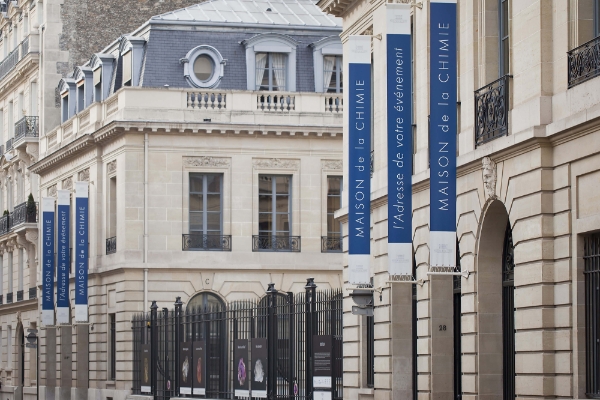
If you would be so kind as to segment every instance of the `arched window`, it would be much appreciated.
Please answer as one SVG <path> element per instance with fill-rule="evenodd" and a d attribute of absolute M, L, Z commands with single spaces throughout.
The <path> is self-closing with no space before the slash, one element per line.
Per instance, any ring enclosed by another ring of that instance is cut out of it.
<path fill-rule="evenodd" d="M 326 92 L 341 93 L 343 86 L 342 61 L 342 43 L 339 36 L 329 36 L 309 45 L 313 48 L 313 61 L 315 81 L 315 92 Z"/>
<path fill-rule="evenodd" d="M 296 55 L 297 41 L 289 36 L 277 33 L 264 33 L 255 36 L 242 42 L 246 49 L 247 90 L 265 90 L 296 91 Z"/>
<path fill-rule="evenodd" d="M 515 317 L 514 296 L 514 249 L 512 237 L 512 232 L 509 221 L 506 228 L 503 253 L 502 276 L 502 282 L 503 286 L 502 293 L 502 323 L 503 345 L 503 386 L 504 390 L 503 399 L 515 399 L 515 326 L 514 321 Z"/>
<path fill-rule="evenodd" d="M 194 318 L 194 322 L 190 324 L 191 329 L 185 333 L 186 340 L 191 341 L 203 340 L 206 344 L 207 357 L 206 362 L 207 375 L 206 396 L 217 398 L 227 391 L 227 343 L 228 345 L 225 312 L 225 303 L 216 294 L 209 292 L 200 292 L 188 301 L 186 312 L 188 318 Z"/>

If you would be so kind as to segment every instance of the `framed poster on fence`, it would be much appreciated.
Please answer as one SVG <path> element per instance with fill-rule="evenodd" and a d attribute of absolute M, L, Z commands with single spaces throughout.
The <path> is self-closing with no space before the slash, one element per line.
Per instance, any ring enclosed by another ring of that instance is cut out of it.
<path fill-rule="evenodd" d="M 142 393 L 152 393 L 151 382 L 151 371 L 152 373 L 151 364 L 151 348 L 150 344 L 143 344 L 141 347 L 141 383 L 141 389 L 140 387 Z"/>
<path fill-rule="evenodd" d="M 234 342 L 234 354 L 233 371 L 234 383 L 233 381 L 234 395 L 237 397 L 245 398 L 249 397 L 250 389 L 248 372 L 249 368 L 249 343 L 247 339 L 236 339 Z"/>
<path fill-rule="evenodd" d="M 330 400 L 332 395 L 331 391 L 332 387 L 333 367 L 332 369 L 333 359 L 333 337 L 330 335 L 314 335 L 313 338 L 313 396 L 314 400 Z"/>
<path fill-rule="evenodd" d="M 192 395 L 192 374 L 193 364 L 191 347 L 192 343 L 190 342 L 182 342 L 180 350 L 180 365 L 179 378 L 180 394 L 185 395 Z"/>
<path fill-rule="evenodd" d="M 252 376 L 251 385 L 253 398 L 267 398 L 267 368 L 268 358 L 267 339 L 265 338 L 255 338 L 251 340 L 252 370 Z"/>
<path fill-rule="evenodd" d="M 192 395 L 206 395 L 206 358 L 205 341 L 201 340 L 202 341 L 194 341 L 192 344 L 193 360 L 193 384 Z"/>

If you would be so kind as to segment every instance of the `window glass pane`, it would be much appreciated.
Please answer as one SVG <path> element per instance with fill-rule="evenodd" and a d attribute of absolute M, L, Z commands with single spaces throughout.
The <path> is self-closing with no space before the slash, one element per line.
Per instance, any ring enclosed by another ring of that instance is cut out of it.
<path fill-rule="evenodd" d="M 335 221 L 334 215 L 332 214 L 328 214 L 327 218 L 328 234 L 327 236 L 339 236 L 339 225 Z"/>
<path fill-rule="evenodd" d="M 503 0 L 502 3 L 502 11 L 501 9 L 502 17 L 502 38 L 508 36 L 508 19 L 509 21 L 508 14 L 508 0 Z"/>
<path fill-rule="evenodd" d="M 266 232 L 270 233 L 272 229 L 272 213 L 260 213 L 259 216 L 259 233 L 266 233 Z"/>
<path fill-rule="evenodd" d="M 212 58 L 204 54 L 199 56 L 195 59 L 193 69 L 194 69 L 194 73 L 197 78 L 202 81 L 208 81 L 212 77 L 214 69 L 214 64 Z"/>
<path fill-rule="evenodd" d="M 327 203 L 327 212 L 329 213 L 333 213 L 337 210 L 340 209 L 340 197 L 338 196 L 328 196 Z"/>
<path fill-rule="evenodd" d="M 328 195 L 335 195 L 339 196 L 341 191 L 341 178 L 339 177 L 329 177 L 327 178 L 328 182 Z"/>
<path fill-rule="evenodd" d="M 202 193 L 203 189 L 203 176 L 198 174 L 190 174 L 190 192 L 195 192 Z"/>
<path fill-rule="evenodd" d="M 289 214 L 285 213 L 285 214 L 278 213 L 277 215 L 276 213 L 276 225 L 277 233 L 289 233 Z"/>
<path fill-rule="evenodd" d="M 218 231 L 222 230 L 221 229 L 221 214 L 217 212 L 208 212 L 207 215 L 207 230 Z"/>
<path fill-rule="evenodd" d="M 207 175 L 207 192 L 210 193 L 220 193 L 221 191 L 221 185 L 222 175 L 218 174 L 210 174 L 212 175 Z"/>
<path fill-rule="evenodd" d="M 190 230 L 191 232 L 195 231 L 199 231 L 202 232 L 203 228 L 203 213 L 201 212 L 190 212 Z"/>
<path fill-rule="evenodd" d="M 206 211 L 218 212 L 221 211 L 221 198 L 220 194 L 208 194 L 207 196 L 207 200 Z"/>
<path fill-rule="evenodd" d="M 286 212 L 286 214 L 289 210 L 289 196 L 285 195 L 277 195 L 276 200 L 276 211 L 279 212 Z"/>
<path fill-rule="evenodd" d="M 272 196 L 268 195 L 259 195 L 259 212 L 271 212 L 272 210 Z"/>
<path fill-rule="evenodd" d="M 191 194 L 190 197 L 190 211 L 195 211 L 202 212 L 203 210 L 203 198 L 202 194 Z"/>
<path fill-rule="evenodd" d="M 272 178 L 269 176 L 260 175 L 259 178 L 259 194 L 271 194 L 272 192 Z"/>
<path fill-rule="evenodd" d="M 503 61 L 502 59 L 503 65 L 503 75 L 505 75 L 509 73 L 509 39 L 507 38 L 502 41 L 503 51 Z"/>
<path fill-rule="evenodd" d="M 290 192 L 290 184 L 291 178 L 288 176 L 279 176 L 277 177 L 276 178 L 276 193 L 279 194 L 289 194 Z"/>

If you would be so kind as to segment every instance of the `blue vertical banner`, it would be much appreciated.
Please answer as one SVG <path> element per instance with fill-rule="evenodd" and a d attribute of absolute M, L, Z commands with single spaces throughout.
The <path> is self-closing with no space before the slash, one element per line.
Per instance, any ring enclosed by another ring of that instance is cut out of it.
<path fill-rule="evenodd" d="M 430 182 L 430 268 L 456 266 L 456 146 L 457 124 L 457 31 L 456 0 L 431 0 L 430 9 Z"/>
<path fill-rule="evenodd" d="M 388 270 L 390 275 L 412 275 L 412 184 L 413 145 L 412 134 L 412 94 L 411 37 L 410 15 L 411 6 L 407 4 L 387 4 L 386 5 L 387 101 L 387 132 L 388 196 Z"/>
<path fill-rule="evenodd" d="M 69 281 L 70 259 L 69 255 L 70 235 L 70 190 L 57 190 L 57 238 L 58 236 L 57 254 L 57 324 L 65 324 L 69 323 L 69 309 L 70 305 L 69 298 Z"/>
<path fill-rule="evenodd" d="M 349 246 L 348 266 L 349 270 L 349 284 L 370 284 L 370 169 L 371 131 L 371 36 L 350 36 L 348 41 L 349 53 L 349 98 L 349 121 L 348 158 L 349 181 L 348 185 L 349 199 L 349 228 L 348 232 Z"/>
<path fill-rule="evenodd" d="M 55 240 L 55 198 L 42 198 L 42 238 L 43 242 L 42 249 L 42 318 L 42 324 L 46 326 L 54 326 L 54 280 L 55 260 L 54 256 Z"/>
<path fill-rule="evenodd" d="M 89 264 L 88 251 L 89 225 L 89 215 L 88 182 L 75 182 L 75 265 L 75 322 L 88 322 L 88 268 Z"/>

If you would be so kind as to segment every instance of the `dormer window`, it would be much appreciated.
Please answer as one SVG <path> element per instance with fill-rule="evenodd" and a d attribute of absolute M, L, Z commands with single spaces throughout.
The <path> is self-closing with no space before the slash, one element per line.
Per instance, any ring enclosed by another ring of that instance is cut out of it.
<path fill-rule="evenodd" d="M 111 54 L 97 53 L 92 56 L 89 63 L 92 70 L 93 99 L 92 102 L 97 102 L 102 101 L 110 95 L 110 88 L 113 76 L 115 56 Z"/>
<path fill-rule="evenodd" d="M 275 33 L 263 33 L 241 42 L 246 47 L 247 90 L 261 90 L 296 91 L 296 50 L 298 43 L 292 38 L 286 35 Z"/>
<path fill-rule="evenodd" d="M 256 90 L 279 91 L 286 91 L 287 59 L 287 55 L 284 53 L 256 53 Z"/>
<path fill-rule="evenodd" d="M 126 53 L 122 55 L 123 68 L 122 73 L 123 78 L 122 83 L 123 81 L 123 86 L 132 86 L 132 52 L 131 50 Z"/>
<path fill-rule="evenodd" d="M 122 36 L 119 48 L 120 59 L 122 70 L 121 86 L 140 86 L 141 76 L 141 72 L 144 54 L 144 48 L 146 41 L 144 38 L 131 36 Z M 118 86 L 114 88 L 117 90 Z"/>
<path fill-rule="evenodd" d="M 76 93 L 76 83 L 73 79 L 69 78 L 63 78 L 59 83 L 59 92 L 61 96 L 61 122 L 65 122 L 76 114 L 77 110 Z"/>
<path fill-rule="evenodd" d="M 341 93 L 343 86 L 342 63 L 342 56 L 323 56 L 323 62 L 324 92 L 331 93 Z"/>
<path fill-rule="evenodd" d="M 94 101 L 99 101 L 102 97 L 102 67 L 100 66 L 93 71 L 93 75 L 94 97 Z"/>

